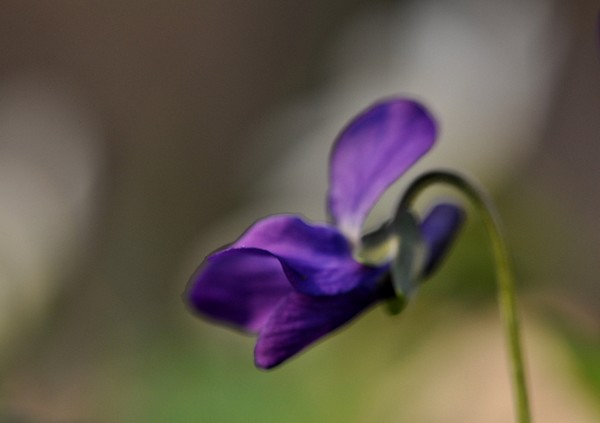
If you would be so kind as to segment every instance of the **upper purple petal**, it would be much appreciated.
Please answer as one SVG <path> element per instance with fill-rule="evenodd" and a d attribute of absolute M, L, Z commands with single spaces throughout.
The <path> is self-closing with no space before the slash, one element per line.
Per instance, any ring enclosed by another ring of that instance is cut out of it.
<path fill-rule="evenodd" d="M 280 303 L 260 332 L 255 349 L 255 363 L 258 367 L 268 369 L 276 366 L 302 350 L 320 338 L 341 326 L 371 305 L 380 297 L 378 292 L 374 289 L 358 289 L 352 292 L 342 295 L 330 297 L 317 297 L 304 295 L 296 292 L 289 295 Z"/>
<path fill-rule="evenodd" d="M 428 251 L 422 273 L 422 277 L 428 277 L 435 271 L 445 256 L 450 246 L 455 238 L 465 219 L 465 213 L 460 207 L 450 204 L 439 204 L 432 209 L 421 223 L 421 235 Z"/>
<path fill-rule="evenodd" d="M 239 240 L 234 243 L 234 247 L 252 247 L 264 249 L 276 256 L 282 263 L 292 285 L 300 292 L 311 295 L 336 295 L 350 291 L 364 284 L 374 284 L 382 272 L 382 268 L 366 266 L 359 263 L 352 257 L 352 248 L 348 241 L 336 228 L 326 225 L 309 225 L 299 217 L 288 215 L 278 215 L 261 220 L 251 227 Z"/>
<path fill-rule="evenodd" d="M 282 269 L 282 265 L 278 259 L 268 252 L 252 248 L 234 248 L 216 253 L 208 257 L 205 262 L 192 278 L 186 294 L 191 305 L 195 310 L 208 317 L 256 333 L 263 325 L 276 306 L 292 289 L 287 277 Z"/>
<path fill-rule="evenodd" d="M 388 186 L 403 174 L 422 156 L 432 147 L 436 137 L 436 124 L 426 109 L 415 101 L 403 99 L 392 99 L 374 105 L 358 116 L 345 128 L 338 138 L 333 148 L 330 161 L 330 185 L 328 195 L 328 208 L 335 225 L 351 239 L 357 240 L 364 220 L 372 207 Z"/>

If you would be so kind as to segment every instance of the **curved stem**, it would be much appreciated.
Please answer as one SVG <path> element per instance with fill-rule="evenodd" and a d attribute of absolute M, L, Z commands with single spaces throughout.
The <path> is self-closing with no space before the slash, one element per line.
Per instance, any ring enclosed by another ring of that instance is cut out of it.
<path fill-rule="evenodd" d="M 439 171 L 434 171 L 421 176 L 409 187 L 400 204 L 401 208 L 408 209 L 418 195 L 426 188 L 433 184 L 441 183 L 455 187 L 469 198 L 474 204 L 482 219 L 490 238 L 497 270 L 498 298 L 501 316 L 508 345 L 509 359 L 511 371 L 511 379 L 518 423 L 527 423 L 531 421 L 522 354 L 519 324 L 517 312 L 514 282 L 506 246 L 501 229 L 500 219 L 492 202 L 484 192 L 461 176 L 451 172 Z"/>

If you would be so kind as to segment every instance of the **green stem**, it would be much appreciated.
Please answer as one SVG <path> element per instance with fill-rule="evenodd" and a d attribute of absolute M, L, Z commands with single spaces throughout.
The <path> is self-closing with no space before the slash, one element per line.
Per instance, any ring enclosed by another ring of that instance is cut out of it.
<path fill-rule="evenodd" d="M 451 172 L 435 171 L 423 175 L 413 182 L 402 199 L 400 207 L 408 209 L 415 199 L 423 190 L 431 185 L 440 183 L 449 185 L 456 188 L 464 194 L 473 202 L 476 209 L 480 214 L 490 237 L 497 270 L 498 298 L 501 316 L 507 340 L 514 400 L 516 405 L 517 423 L 531 423 L 530 414 L 522 354 L 519 324 L 517 312 L 514 282 L 506 246 L 501 229 L 500 219 L 492 202 L 484 192 L 461 176 Z"/>

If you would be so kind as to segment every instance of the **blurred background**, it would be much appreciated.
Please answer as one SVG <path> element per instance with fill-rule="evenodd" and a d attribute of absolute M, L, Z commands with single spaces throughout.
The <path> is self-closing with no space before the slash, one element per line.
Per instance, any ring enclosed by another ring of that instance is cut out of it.
<path fill-rule="evenodd" d="M 600 218 L 600 166 L 600 55 L 596 0 L 447 0 L 395 1 L 339 0 L 294 2 L 269 0 L 69 1 L 0 0 L 0 422 L 511 422 L 512 409 L 504 351 L 494 297 L 493 268 L 482 227 L 474 215 L 444 266 L 402 315 L 390 318 L 380 307 L 274 372 L 259 372 L 252 364 L 253 339 L 199 320 L 187 311 L 180 297 L 190 275 L 208 253 L 233 240 L 257 218 L 281 212 L 297 212 L 312 220 L 325 220 L 327 156 L 338 130 L 356 113 L 380 97 L 401 94 L 422 100 L 441 122 L 441 137 L 434 151 L 387 193 L 369 218 L 372 225 L 387 217 L 406 183 L 423 170 L 440 167 L 457 169 L 474 176 L 490 189 L 503 215 L 518 280 L 534 415 L 539 422 L 600 422 Z"/>

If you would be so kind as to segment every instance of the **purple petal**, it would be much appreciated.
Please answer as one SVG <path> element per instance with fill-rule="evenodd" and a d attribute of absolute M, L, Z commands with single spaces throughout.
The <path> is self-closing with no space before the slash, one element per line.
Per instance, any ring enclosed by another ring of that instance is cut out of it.
<path fill-rule="evenodd" d="M 337 256 L 341 254 L 345 254 L 351 250 L 347 240 L 336 228 L 324 224 L 310 225 L 303 221 L 300 217 L 292 215 L 275 215 L 260 220 L 250 227 L 232 246 L 237 247 L 245 247 L 260 248 L 287 259 L 313 259 L 314 255 Z"/>
<path fill-rule="evenodd" d="M 269 251 L 280 259 L 290 281 L 298 291 L 311 295 L 336 295 L 350 291 L 363 284 L 371 284 L 382 274 L 382 269 L 362 265 L 353 258 L 351 246 L 347 240 L 336 228 L 326 225 L 309 225 L 297 216 L 280 215 L 263 219 L 251 227 L 239 240 L 234 243 L 234 247 L 255 247 Z"/>
<path fill-rule="evenodd" d="M 373 106 L 354 119 L 342 132 L 334 145 L 330 161 L 330 186 L 328 196 L 328 206 L 335 225 L 351 239 L 358 239 L 363 221 L 374 204 L 387 188 L 432 147 L 436 136 L 436 124 L 426 109 L 414 101 L 403 99 L 392 99 Z"/>
<path fill-rule="evenodd" d="M 437 268 L 446 254 L 450 246 L 455 238 L 465 219 L 465 214 L 463 210 L 455 205 L 447 204 L 441 204 L 434 207 L 425 218 L 421 224 L 421 234 L 427 248 L 427 255 L 422 276 L 427 277 L 431 275 Z"/>
<path fill-rule="evenodd" d="M 376 302 L 380 295 L 374 290 L 364 290 L 360 289 L 344 295 L 329 297 L 313 297 L 294 292 L 285 298 L 278 306 L 260 332 L 255 349 L 255 363 L 257 367 L 268 369 L 276 366 L 302 350 L 315 341 L 338 328 Z"/>
<path fill-rule="evenodd" d="M 251 332 L 258 332 L 279 302 L 293 290 L 279 260 L 266 251 L 251 248 L 247 249 L 241 248 L 222 251 L 209 256 L 196 274 L 192 277 L 187 294 L 191 306 L 200 313 L 208 317 Z"/>

